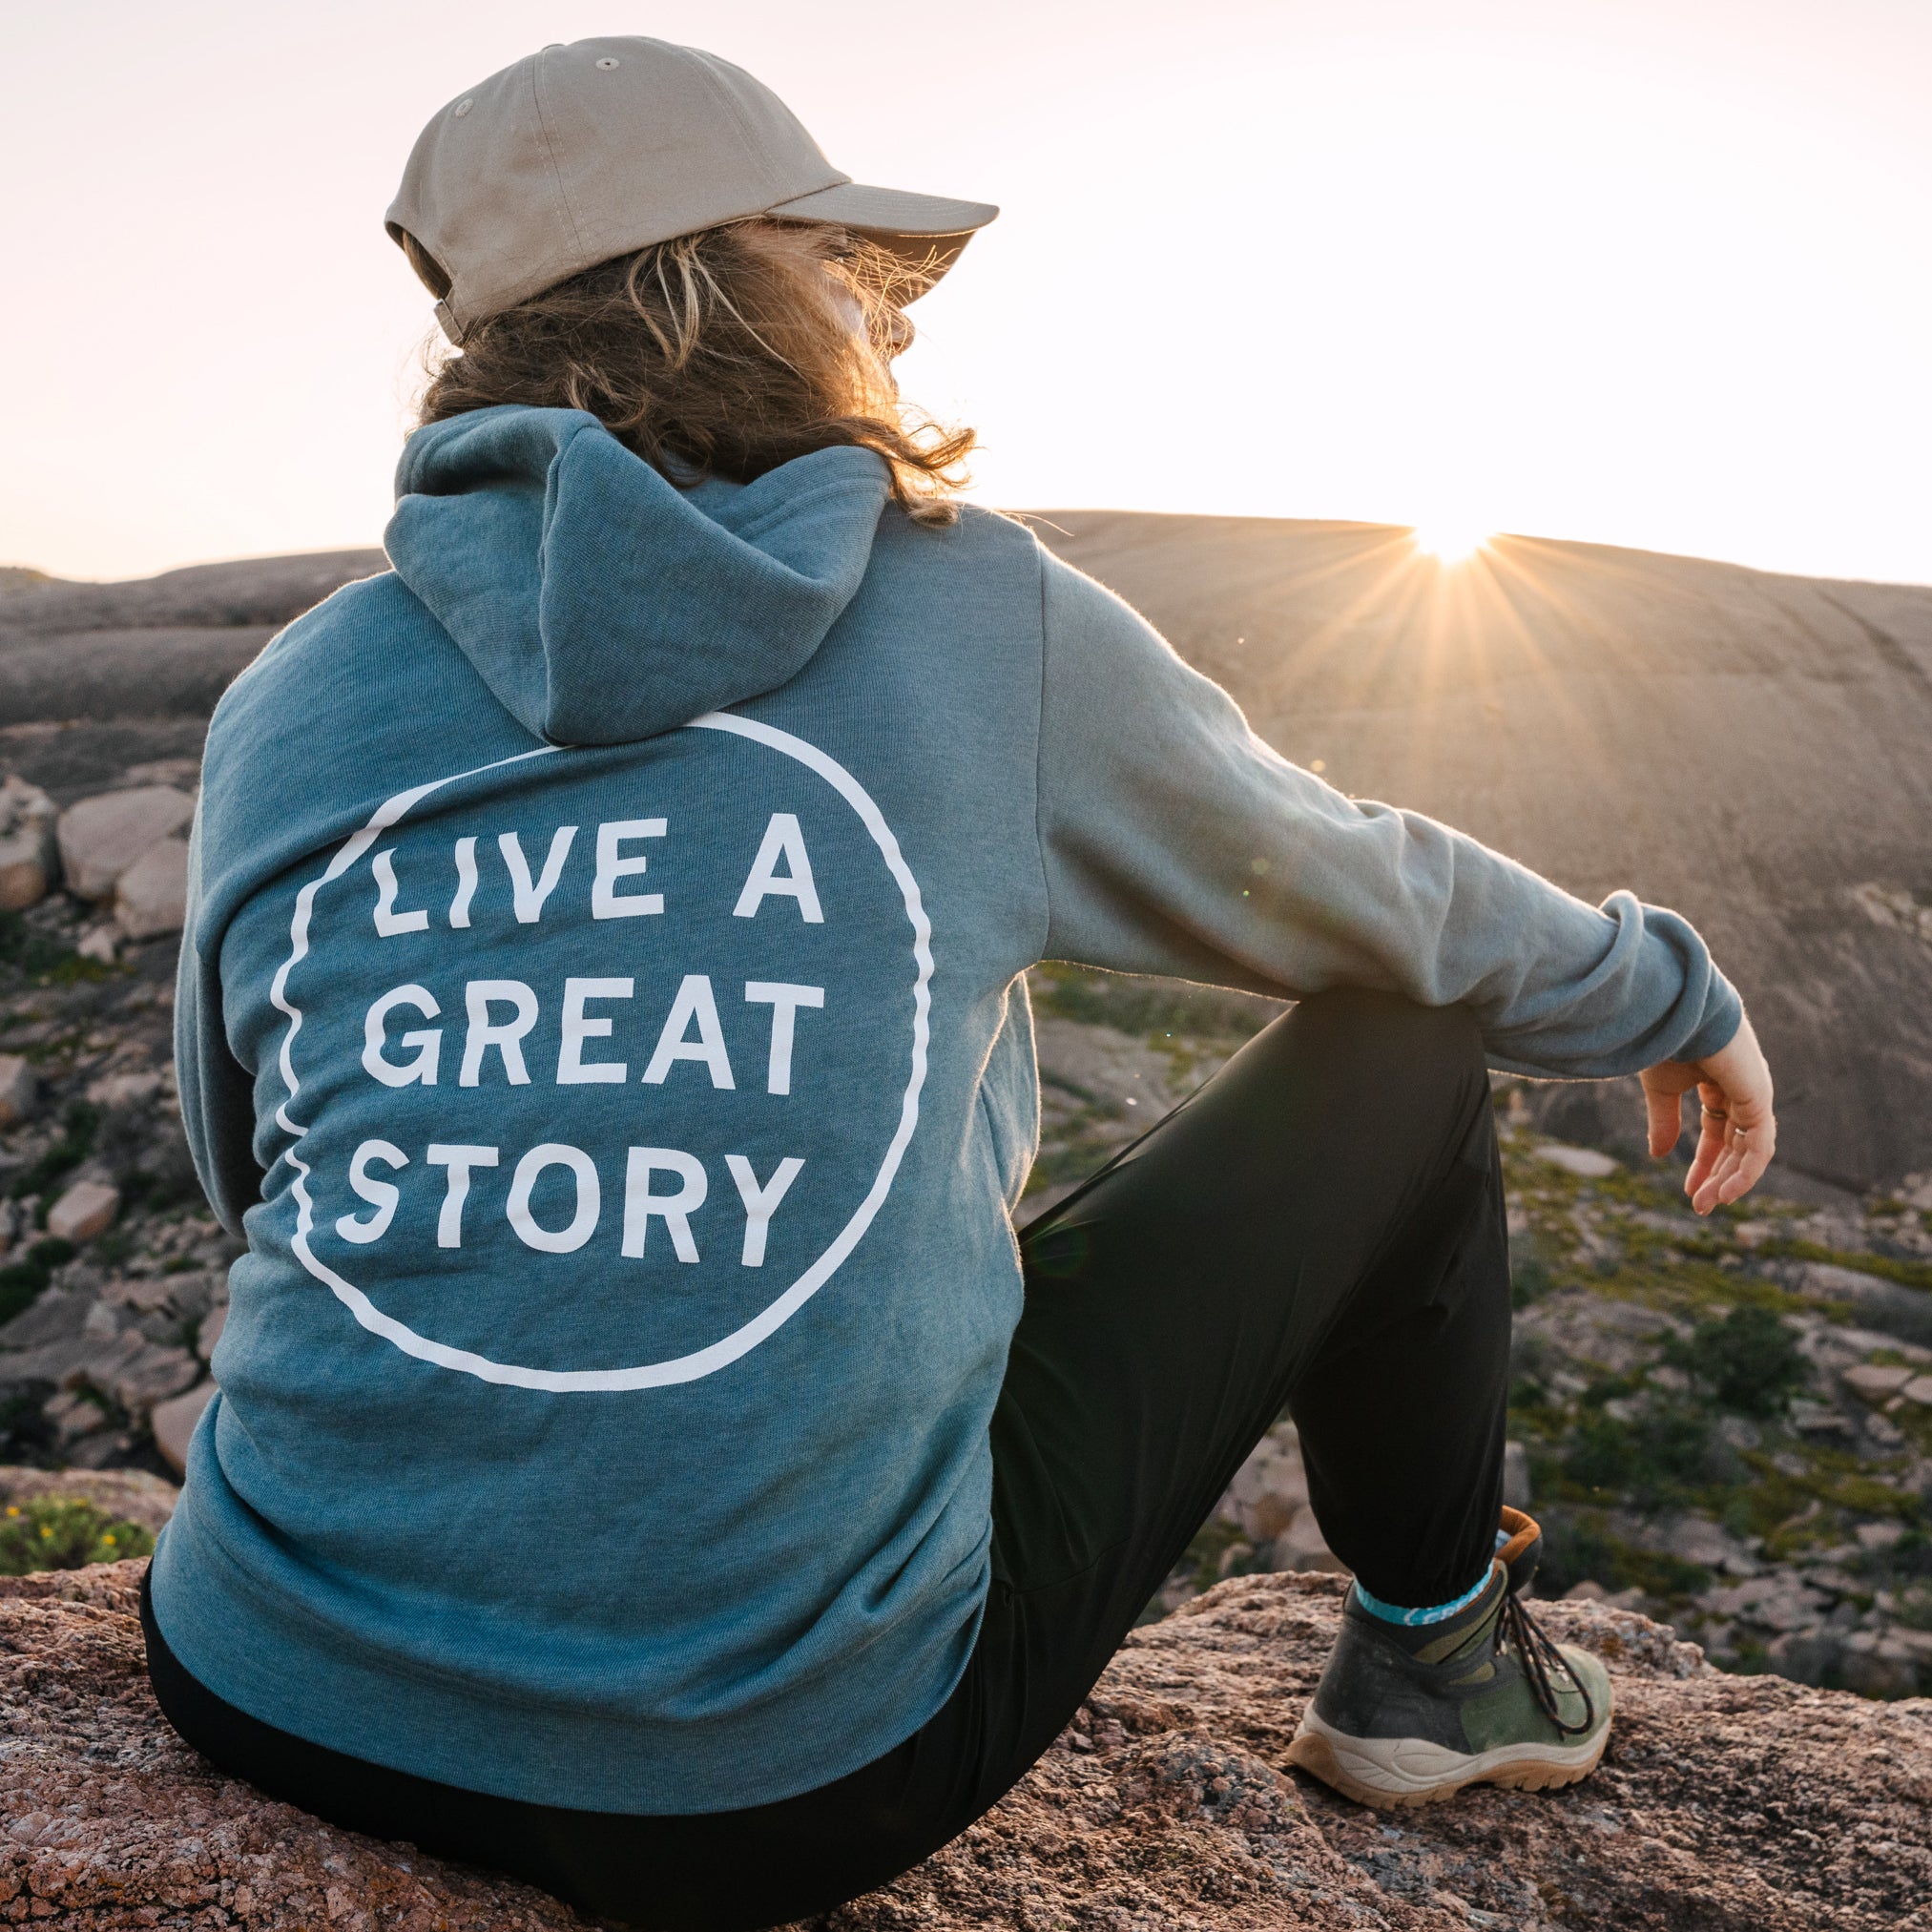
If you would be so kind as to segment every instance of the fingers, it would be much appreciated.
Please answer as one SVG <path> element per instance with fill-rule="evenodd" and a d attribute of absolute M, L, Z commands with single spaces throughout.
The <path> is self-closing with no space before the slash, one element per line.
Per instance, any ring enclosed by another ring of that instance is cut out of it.
<path fill-rule="evenodd" d="M 1772 1075 L 1747 1015 L 1729 1044 L 1708 1059 L 1693 1063 L 1665 1061 L 1645 1070 L 1641 1077 L 1647 1103 L 1650 1153 L 1659 1159 L 1671 1152 L 1680 1135 L 1680 1096 L 1694 1086 L 1700 1108 L 1697 1143 L 1683 1187 L 1699 1215 L 1741 1198 L 1762 1177 L 1776 1152 L 1776 1132 Z"/>
<path fill-rule="evenodd" d="M 1694 1210 L 1703 1215 L 1718 1205 L 1735 1203 L 1760 1180 L 1776 1152 L 1776 1121 L 1768 1100 L 1755 1093 L 1741 1096 L 1717 1089 L 1714 1099 L 1709 1089 L 1700 1089 L 1703 1126 L 1697 1156 L 1685 1183 Z"/>
<path fill-rule="evenodd" d="M 1640 1077 L 1647 1107 L 1649 1152 L 1659 1159 L 1674 1150 L 1682 1132 L 1680 1096 L 1698 1082 L 1698 1070 L 1689 1062 L 1660 1062 L 1644 1070 Z"/>
<path fill-rule="evenodd" d="M 1697 1089 L 1701 1106 L 1697 1145 L 1683 1187 L 1697 1213 L 1707 1215 L 1716 1203 L 1718 1177 L 1728 1151 L 1728 1116 L 1722 1106 L 1722 1091 L 1706 1084 Z"/>
<path fill-rule="evenodd" d="M 1694 1082 L 1700 1108 L 1697 1145 L 1683 1185 L 1694 1210 L 1702 1215 L 1740 1198 L 1761 1178 L 1776 1152 L 1776 1128 L 1771 1073 L 1748 1016 L 1744 1016 L 1733 1039 L 1717 1052 L 1696 1063 L 1662 1062 L 1644 1072 L 1651 1152 L 1660 1158 L 1675 1141 L 1677 1096 Z"/>
<path fill-rule="evenodd" d="M 1646 1083 L 1645 1097 L 1647 1106 L 1649 1152 L 1653 1158 L 1663 1158 L 1673 1150 L 1682 1132 L 1681 1091 L 1665 1092 Z"/>

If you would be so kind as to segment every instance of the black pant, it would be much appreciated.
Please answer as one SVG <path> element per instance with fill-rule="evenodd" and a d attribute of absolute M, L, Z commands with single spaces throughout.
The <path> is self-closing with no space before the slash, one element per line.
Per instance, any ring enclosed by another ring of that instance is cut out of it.
<path fill-rule="evenodd" d="M 161 1706 L 181 1735 L 225 1771 L 339 1824 L 517 1875 L 592 1913 L 650 1927 L 732 1932 L 821 1912 L 910 1868 L 998 1801 L 1065 1726 L 1257 1441 L 1292 1402 L 1317 1515 L 1331 1548 L 1377 1595 L 1406 1606 L 1445 1602 L 1484 1573 L 1499 1516 L 1509 1306 L 1501 1180 L 1480 1038 L 1469 1015 L 1358 990 L 1309 998 L 1244 1048 L 1222 1072 L 1023 1236 L 1027 1297 L 990 1432 L 995 1462 L 993 1576 L 984 1629 L 963 1682 L 931 1722 L 882 1758 L 830 1785 L 749 1811 L 643 1818 L 559 1809 L 474 1793 L 365 1763 L 278 1732 L 214 1697 L 169 1652 L 143 1598 L 151 1673 Z"/>

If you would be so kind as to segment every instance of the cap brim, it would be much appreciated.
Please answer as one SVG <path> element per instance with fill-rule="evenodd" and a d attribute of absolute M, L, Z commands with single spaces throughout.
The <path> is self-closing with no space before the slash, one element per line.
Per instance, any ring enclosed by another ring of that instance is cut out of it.
<path fill-rule="evenodd" d="M 769 215 L 782 218 L 836 222 L 886 248 L 904 263 L 916 285 L 914 295 L 925 293 L 949 269 L 973 234 L 998 217 L 998 206 L 850 182 L 812 193 L 767 210 Z"/>

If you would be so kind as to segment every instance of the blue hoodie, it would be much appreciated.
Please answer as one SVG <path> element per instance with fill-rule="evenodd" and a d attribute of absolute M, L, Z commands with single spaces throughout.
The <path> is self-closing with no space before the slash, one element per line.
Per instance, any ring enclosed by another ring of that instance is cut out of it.
<path fill-rule="evenodd" d="M 830 1781 L 892 1748 L 942 1705 L 972 1650 L 988 1578 L 989 1420 L 1023 1296 L 1011 1221 L 1035 1145 L 1037 1091 L 1023 970 L 1045 956 L 1290 994 L 1355 983 L 1472 1007 L 1501 1067 L 1593 1075 L 1715 1050 L 1737 1026 L 1738 1003 L 1684 921 L 1619 895 L 1598 910 L 1425 818 L 1348 800 L 1278 756 L 1132 612 L 995 513 L 921 530 L 891 507 L 878 458 L 832 448 L 739 485 L 676 489 L 582 413 L 495 408 L 418 431 L 405 452 L 386 574 L 347 587 L 278 636 L 223 698 L 209 736 L 178 1000 L 179 1086 L 196 1160 L 217 1211 L 247 1238 L 181 1503 L 153 1570 L 159 1625 L 191 1672 L 242 1711 L 317 1743 L 451 1784 L 559 1806 L 660 1814 L 743 1808 Z"/>

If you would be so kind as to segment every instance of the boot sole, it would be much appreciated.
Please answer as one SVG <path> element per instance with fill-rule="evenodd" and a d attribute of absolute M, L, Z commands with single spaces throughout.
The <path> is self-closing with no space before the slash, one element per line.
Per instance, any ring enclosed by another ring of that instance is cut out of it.
<path fill-rule="evenodd" d="M 1447 1799 L 1469 1785 L 1484 1783 L 1533 1792 L 1556 1789 L 1578 1782 L 1595 1769 L 1608 1744 L 1608 1720 L 1593 1739 L 1574 1746 L 1511 1745 L 1474 1755 L 1460 1754 L 1420 1739 L 1366 1739 L 1354 1737 L 1329 1725 L 1311 1710 L 1304 1714 L 1286 1759 L 1355 1801 L 1375 1808 L 1416 1807 Z"/>

